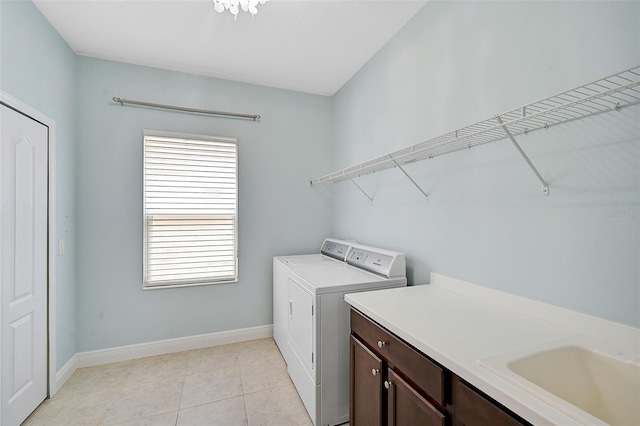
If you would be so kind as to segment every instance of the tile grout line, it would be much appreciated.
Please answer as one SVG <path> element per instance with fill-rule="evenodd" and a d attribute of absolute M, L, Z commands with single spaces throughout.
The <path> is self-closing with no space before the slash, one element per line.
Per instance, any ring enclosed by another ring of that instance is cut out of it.
<path fill-rule="evenodd" d="M 178 409 L 176 414 L 176 418 L 173 426 L 177 426 L 180 415 L 182 400 L 182 399 L 184 392 L 184 388 L 186 384 L 186 378 L 190 359 L 192 351 L 189 351 L 189 357 L 187 360 L 185 368 L 185 373 L 183 377 L 182 383 L 182 387 L 178 403 Z"/>
<path fill-rule="evenodd" d="M 249 426 L 249 416 L 247 407 L 247 403 L 245 395 L 246 395 L 245 390 L 245 386 L 243 378 L 242 369 L 243 371 L 240 361 L 239 356 L 237 360 L 238 362 L 238 367 L 240 372 L 241 382 L 243 392 L 242 399 L 243 397 L 243 402 L 245 417 L 247 425 L 248 426 Z"/>
<path fill-rule="evenodd" d="M 251 426 L 249 424 L 249 418 L 246 400 L 245 395 L 243 392 L 242 399 L 243 397 L 243 402 L 245 414 L 245 418 L 247 422 L 247 426 Z"/>

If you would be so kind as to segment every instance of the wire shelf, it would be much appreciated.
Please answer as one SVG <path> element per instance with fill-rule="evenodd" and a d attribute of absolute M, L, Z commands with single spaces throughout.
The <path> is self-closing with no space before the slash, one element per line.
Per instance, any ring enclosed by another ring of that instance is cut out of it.
<path fill-rule="evenodd" d="M 412 162 L 427 159 L 503 139 L 507 137 L 506 129 L 515 136 L 608 111 L 617 110 L 640 102 L 640 65 L 634 67 L 567 91 L 456 130 L 440 136 L 368 161 L 335 172 L 310 181 L 310 185 L 321 183 L 334 183 L 403 165 Z"/>

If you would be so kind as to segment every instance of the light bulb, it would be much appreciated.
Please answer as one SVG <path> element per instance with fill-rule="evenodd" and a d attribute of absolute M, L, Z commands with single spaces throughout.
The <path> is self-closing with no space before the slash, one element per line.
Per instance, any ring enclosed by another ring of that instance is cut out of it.
<path fill-rule="evenodd" d="M 241 10 L 245 12 L 249 12 L 253 16 L 259 12 L 257 8 L 258 4 L 264 4 L 270 0 L 212 0 L 214 6 L 214 10 L 219 13 L 221 13 L 225 10 L 229 10 L 230 13 L 234 15 L 234 20 L 237 20 L 237 16 Z"/>

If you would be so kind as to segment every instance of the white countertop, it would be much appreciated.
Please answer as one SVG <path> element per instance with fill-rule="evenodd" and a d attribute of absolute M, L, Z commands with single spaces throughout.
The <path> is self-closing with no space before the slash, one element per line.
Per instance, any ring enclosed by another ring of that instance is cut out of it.
<path fill-rule="evenodd" d="M 640 344 L 640 334 L 637 328 L 590 316 L 438 275 L 431 274 L 431 284 L 351 294 L 344 296 L 347 303 L 406 341 L 428 356 L 533 424 L 577 425 L 581 423 L 519 387 L 479 364 L 479 360 L 573 336 L 586 334 L 618 343 L 635 356 Z"/>

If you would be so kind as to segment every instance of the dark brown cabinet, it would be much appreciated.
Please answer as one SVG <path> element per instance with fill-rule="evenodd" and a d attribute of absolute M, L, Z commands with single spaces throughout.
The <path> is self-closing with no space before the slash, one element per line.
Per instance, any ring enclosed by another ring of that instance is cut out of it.
<path fill-rule="evenodd" d="M 504 426 L 529 425 L 525 421 L 509 411 L 451 372 L 357 311 L 351 309 L 350 393 L 350 426 Z"/>

